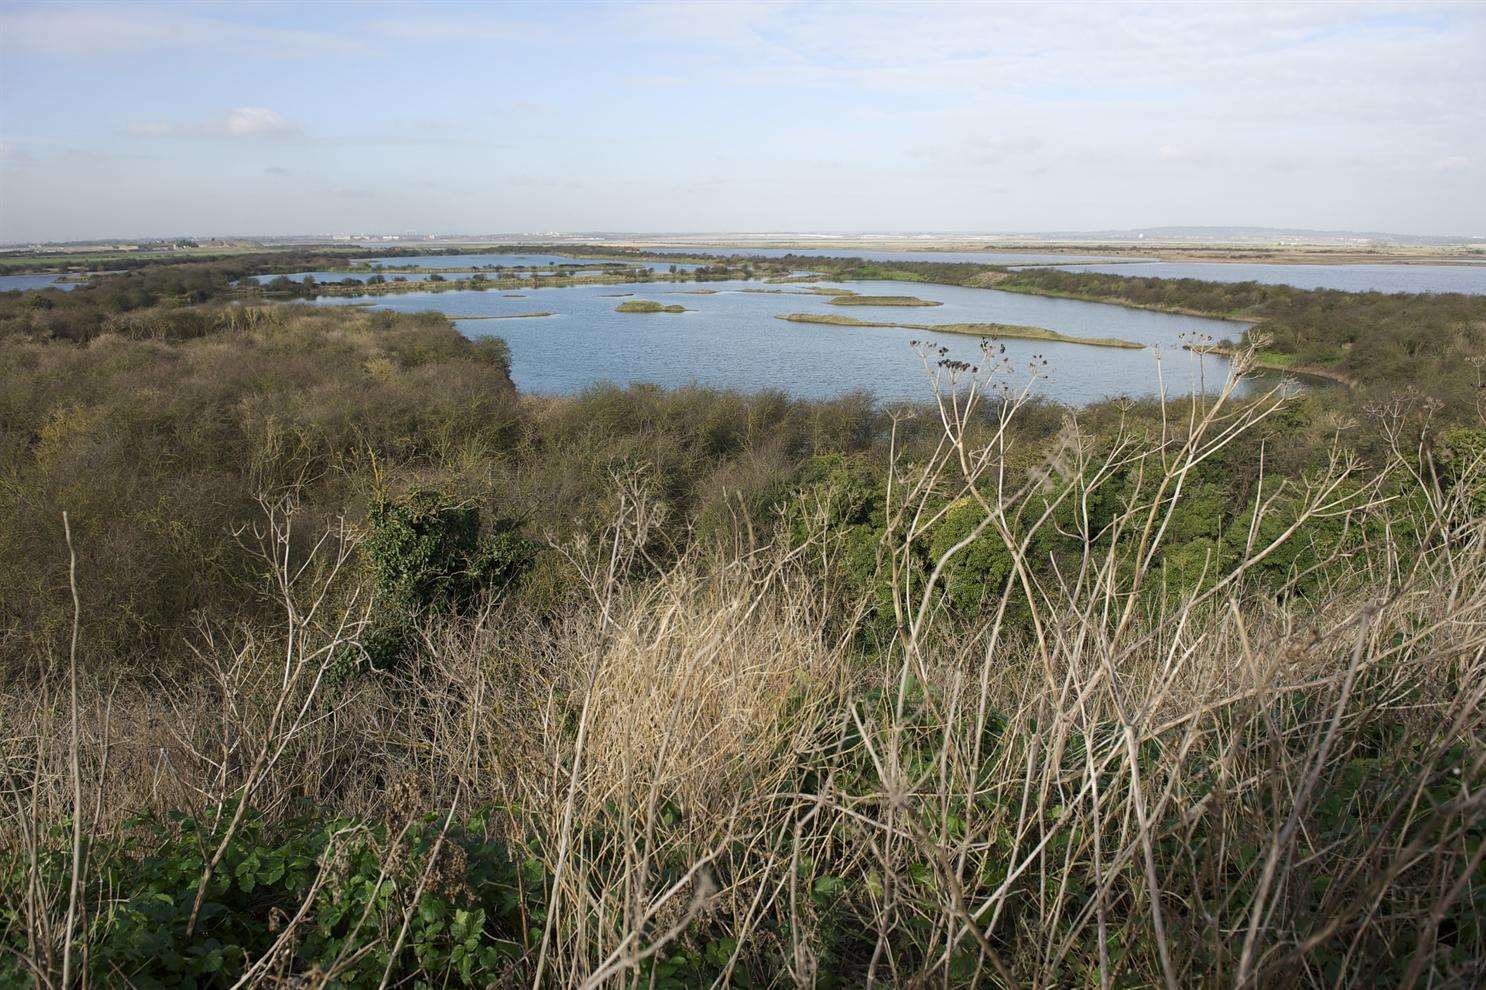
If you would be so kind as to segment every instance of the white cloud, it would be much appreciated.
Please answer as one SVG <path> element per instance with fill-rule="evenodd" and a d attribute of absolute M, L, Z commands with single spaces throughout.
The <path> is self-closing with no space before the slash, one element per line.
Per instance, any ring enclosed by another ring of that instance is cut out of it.
<path fill-rule="evenodd" d="M 163 122 L 159 121 L 131 122 L 125 132 L 134 137 L 159 138 L 291 139 L 302 137 L 302 132 L 275 110 L 259 107 L 236 107 L 228 110 L 215 118 L 202 122 Z"/>
<path fill-rule="evenodd" d="M 288 134 L 297 131 L 278 112 L 267 108 L 249 107 L 240 107 L 228 111 L 224 124 L 225 132 L 232 136 L 238 137 Z"/>

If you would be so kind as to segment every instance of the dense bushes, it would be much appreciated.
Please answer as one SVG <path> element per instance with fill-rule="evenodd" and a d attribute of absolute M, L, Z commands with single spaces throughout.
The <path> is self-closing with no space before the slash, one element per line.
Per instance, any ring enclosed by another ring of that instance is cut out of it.
<path fill-rule="evenodd" d="M 442 318 L 335 309 L 177 306 L 137 313 L 199 320 L 190 334 L 105 334 L 86 344 L 18 339 L 0 355 L 0 571 L 7 674 L 0 706 L 0 982 L 59 982 L 64 959 L 96 985 L 473 985 L 1122 985 L 1479 983 L 1482 972 L 1486 567 L 1480 427 L 1454 426 L 1432 438 L 1400 410 L 1356 424 L 1331 418 L 1322 396 L 1159 408 L 1131 403 L 881 411 L 862 395 L 819 404 L 693 389 L 599 388 L 565 400 L 518 399 L 499 342 L 465 340 Z M 63 510 L 70 512 L 82 606 L 74 690 Z"/>
<path fill-rule="evenodd" d="M 113 898 L 111 910 L 92 919 L 81 939 L 91 947 L 82 965 L 82 985 L 148 987 L 230 987 L 250 972 L 260 982 L 316 970 L 344 988 L 377 988 L 387 973 L 419 972 L 445 985 L 480 987 L 524 952 L 528 924 L 541 919 L 541 868 L 524 883 L 505 845 L 485 837 L 486 823 L 476 816 L 453 824 L 427 819 L 399 827 L 334 818 L 300 819 L 272 824 L 250 815 L 225 845 L 224 854 L 198 901 L 197 885 L 210 851 L 223 840 L 222 824 L 174 814 L 165 819 L 142 817 L 127 823 L 121 839 L 91 846 L 87 899 Z M 25 861 L 0 853 L 0 886 L 17 890 L 29 881 Z M 33 977 L 12 953 L 0 957 L 0 986 L 31 986 Z M 42 884 L 65 883 L 70 865 L 64 853 L 53 852 L 38 865 Z M 12 932 L 24 921 L 14 909 L 0 904 L 0 932 Z M 311 923 L 284 940 L 285 926 L 307 905 Z"/>
<path fill-rule="evenodd" d="M 71 620 L 56 593 L 66 585 L 60 510 L 71 512 L 90 646 L 116 668 L 153 654 L 155 666 L 180 648 L 181 634 L 203 620 L 222 622 L 253 613 L 258 597 L 250 592 L 246 526 L 259 516 L 258 498 L 279 499 L 289 492 L 312 509 L 318 521 L 303 534 L 312 540 L 342 513 L 359 514 L 374 490 L 374 464 L 396 480 L 456 462 L 460 450 L 498 448 L 515 433 L 516 405 L 502 342 L 462 338 L 442 317 L 275 309 L 205 310 L 196 314 L 212 331 L 181 343 L 104 336 L 85 346 L 13 341 L 0 356 L 0 478 L 0 516 L 13 522 L 0 528 L 0 622 L 15 638 L 5 646 L 7 668 L 32 647 L 52 646 Z"/>
<path fill-rule="evenodd" d="M 482 530 L 479 508 L 470 502 L 456 502 L 434 491 L 416 490 L 397 500 L 379 493 L 371 505 L 363 549 L 372 586 L 372 628 L 364 634 L 361 646 L 374 670 L 390 670 L 405 663 L 420 626 L 433 619 L 463 614 L 480 594 L 500 594 L 529 566 L 532 549 L 519 533 L 516 520 L 495 519 Z"/>
<path fill-rule="evenodd" d="M 251 524 L 261 516 L 260 500 L 291 496 L 308 514 L 299 536 L 311 544 L 344 514 L 354 526 L 366 523 L 378 496 L 396 500 L 415 489 L 433 489 L 484 517 L 488 533 L 511 531 L 501 520 L 523 519 L 524 538 L 564 537 L 600 526 L 611 510 L 616 477 L 639 477 L 668 506 L 667 540 L 725 540 L 749 523 L 765 531 L 799 461 L 820 450 L 865 451 L 876 442 L 887 419 L 864 394 L 821 403 L 794 402 L 779 393 L 747 396 L 693 389 L 599 387 L 576 399 L 518 401 L 510 384 L 503 341 L 462 337 L 443 317 L 325 308 L 204 306 L 143 310 L 125 316 L 139 326 L 191 324 L 191 333 L 104 334 L 83 347 L 62 341 L 13 340 L 0 353 L 0 516 L 21 523 L 0 527 L 0 625 L 10 633 L 0 647 L 9 676 L 26 657 L 57 648 L 70 623 L 60 511 L 69 510 L 76 539 L 87 645 L 110 668 L 170 669 L 182 658 L 184 634 L 258 614 L 264 603 L 252 587 Z M 566 564 L 547 553 L 541 565 L 540 593 L 561 598 Z"/>
<path fill-rule="evenodd" d="M 1482 751 L 1486 533 L 1471 506 L 1486 482 L 1474 460 L 1454 460 L 1439 488 L 1407 457 L 1364 472 L 1342 456 L 1286 479 L 1254 479 L 1239 499 L 1237 437 L 1265 422 L 1268 405 L 1239 404 L 1163 434 L 1126 410 L 1097 410 L 1051 437 L 952 419 L 944 445 L 913 437 L 886 462 L 859 453 L 810 456 L 778 499 L 780 529 L 747 543 L 669 547 L 662 486 L 623 477 L 607 524 L 573 532 L 553 547 L 581 578 L 582 591 L 540 608 L 523 595 L 462 613 L 487 573 L 474 503 L 409 485 L 368 510 L 366 588 L 423 614 L 419 660 L 393 677 L 320 678 L 362 627 L 308 619 L 332 570 L 284 526 L 265 555 L 284 615 L 251 624 L 250 640 L 205 644 L 202 677 L 116 700 L 109 685 L 83 685 L 79 768 L 89 820 L 75 957 L 97 980 L 152 985 L 267 985 L 309 975 L 345 985 L 599 985 L 621 979 L 662 987 L 901 984 L 1058 986 L 1288 984 L 1321 972 L 1332 985 L 1474 985 L 1482 974 L 1486 751 Z M 72 872 L 69 828 L 27 831 L 79 807 L 69 786 L 68 695 L 44 679 L 0 697 L 15 732 L 0 740 L 0 762 L 21 798 L 0 853 L 0 938 L 7 960 L 56 974 Z M 644 391 L 604 394 L 610 412 L 649 412 L 663 436 L 677 410 Z M 589 417 L 610 441 L 624 437 L 621 421 Z"/>

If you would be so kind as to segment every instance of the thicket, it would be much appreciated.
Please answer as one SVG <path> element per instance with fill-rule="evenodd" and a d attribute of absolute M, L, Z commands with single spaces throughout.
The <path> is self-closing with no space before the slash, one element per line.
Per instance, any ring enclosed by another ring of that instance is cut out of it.
<path fill-rule="evenodd" d="M 105 333 L 86 345 L 12 338 L 0 354 L 0 519 L 1 620 L 7 677 L 42 645 L 52 649 L 68 629 L 60 515 L 52 507 L 68 508 L 79 540 L 81 588 L 90 601 L 87 637 L 113 666 L 172 667 L 191 658 L 185 643 L 202 620 L 260 615 L 265 601 L 250 584 L 251 524 L 261 515 L 261 503 L 292 485 L 305 516 L 304 539 L 317 539 L 344 514 L 360 526 L 413 489 L 430 489 L 480 514 L 482 541 L 519 519 L 526 538 L 565 536 L 596 527 L 609 511 L 615 473 L 645 471 L 674 516 L 668 533 L 693 527 L 717 539 L 739 513 L 758 518 L 786 486 L 797 463 L 819 450 L 864 451 L 880 436 L 887 418 L 862 394 L 824 403 L 793 402 L 777 392 L 748 396 L 693 390 L 597 388 L 575 400 L 520 400 L 510 385 L 506 347 L 498 338 L 465 339 L 443 317 L 327 308 L 204 306 L 141 311 L 138 324 L 189 325 L 190 334 L 134 337 Z M 541 568 L 543 593 L 560 594 L 565 570 L 559 560 Z"/>
<path fill-rule="evenodd" d="M 1062 408 L 1033 401 L 988 358 L 985 375 L 923 351 L 939 401 L 885 410 L 861 394 L 826 403 L 702 390 L 602 387 L 559 401 L 515 395 L 501 342 L 460 337 L 442 316 L 178 301 L 128 311 L 190 332 L 101 332 L 79 344 L 24 324 L 0 352 L 0 678 L 0 982 L 24 985 L 697 985 L 1477 985 L 1486 975 L 1486 431 L 1480 418 L 1412 400 L 1342 406 L 1337 392 Z"/>
<path fill-rule="evenodd" d="M 414 488 L 372 509 L 365 525 L 322 526 L 300 497 L 309 476 L 263 501 L 250 556 L 274 614 L 222 626 L 198 645 L 196 667 L 145 684 L 107 675 L 86 630 L 5 695 L 6 843 L 0 855 L 0 972 L 14 982 L 234 986 L 308 978 L 334 985 L 904 985 L 1302 985 L 1473 985 L 1485 974 L 1486 820 L 1486 523 L 1475 506 L 1485 481 L 1479 428 L 1459 428 L 1429 453 L 1406 417 L 1379 419 L 1388 457 L 1369 467 L 1338 445 L 1288 472 L 1262 458 L 1240 500 L 1229 491 L 1266 431 L 1301 413 L 1279 394 L 1185 405 L 1148 418 L 1127 405 L 1067 416 L 1013 398 L 981 409 L 947 386 L 940 407 L 878 421 L 891 441 L 887 457 L 803 452 L 768 520 L 734 517 L 729 539 L 683 541 L 658 473 L 639 464 L 611 476 L 600 520 L 545 543 L 573 577 L 568 595 L 481 594 L 483 549 L 469 505 Z M 430 604 L 416 633 L 417 663 L 343 674 L 340 660 L 375 633 L 386 598 Z M 591 426 L 600 397 L 626 418 L 681 414 L 665 394 L 612 390 L 583 399 L 569 429 Z M 687 414 L 742 398 L 693 394 Z"/>

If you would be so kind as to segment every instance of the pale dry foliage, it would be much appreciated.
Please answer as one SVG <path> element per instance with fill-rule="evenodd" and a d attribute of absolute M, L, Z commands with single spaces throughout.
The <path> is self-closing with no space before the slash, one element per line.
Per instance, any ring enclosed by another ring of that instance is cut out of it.
<path fill-rule="evenodd" d="M 280 522 L 267 541 L 287 616 L 284 629 L 217 646 L 205 682 L 144 695 L 83 686 L 79 757 L 69 763 L 68 690 L 55 684 L 5 698 L 6 841 L 36 847 L 41 825 L 80 809 L 87 828 L 106 829 L 129 810 L 185 807 L 229 817 L 244 797 L 271 812 L 295 798 L 394 821 L 494 804 L 506 840 L 545 869 L 549 914 L 503 983 L 538 986 L 635 986 L 647 963 L 682 948 L 719 947 L 717 986 L 747 972 L 755 983 L 982 986 L 1366 986 L 1380 974 L 1403 986 L 1467 987 L 1486 979 L 1481 929 L 1462 924 L 1480 904 L 1486 806 L 1486 527 L 1464 485 L 1442 492 L 1396 430 L 1394 463 L 1365 469 L 1339 453 L 1326 471 L 1285 488 L 1285 526 L 1259 525 L 1280 504 L 1266 487 L 1246 552 L 1178 595 L 1164 593 L 1157 551 L 1193 470 L 1284 404 L 1279 393 L 1172 406 L 1164 435 L 1093 444 L 1073 423 L 1038 472 L 1007 471 L 1009 429 L 971 441 L 975 369 L 937 367 L 945 441 L 927 460 L 893 465 L 881 559 L 895 616 L 893 636 L 863 647 L 861 602 L 845 601 L 823 576 L 839 552 L 827 530 L 725 556 L 697 551 L 661 568 L 646 554 L 659 510 L 639 482 L 623 483 L 611 529 L 565 552 L 588 586 L 587 602 L 552 620 L 503 607 L 428 634 L 428 662 L 404 684 L 325 688 L 320 676 L 330 656 L 359 629 L 354 602 L 338 601 L 332 618 L 310 606 L 335 567 L 289 561 Z M 1007 579 L 973 623 L 950 619 L 941 602 L 944 575 L 974 539 L 999 536 L 1012 561 Z M 68 890 L 5 891 L 24 907 L 40 983 L 64 986 Z M 1111 521 L 1083 534 L 1084 556 L 1051 570 L 1031 557 L 1029 534 L 1041 526 L 1088 527 L 1088 505 L 1117 472 L 1133 479 Z M 926 574 L 913 570 L 908 549 L 950 504 L 979 503 L 982 522 Z M 1253 572 L 1322 519 L 1351 536 L 1276 587 Z M 282 973 L 282 960 L 250 972 L 249 984 Z M 1000 413 L 1009 425 L 1023 397 L 1006 395 Z"/>

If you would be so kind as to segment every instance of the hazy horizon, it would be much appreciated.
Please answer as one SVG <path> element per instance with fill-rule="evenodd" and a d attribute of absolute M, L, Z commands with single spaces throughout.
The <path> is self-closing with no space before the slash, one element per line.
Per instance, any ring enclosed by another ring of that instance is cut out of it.
<path fill-rule="evenodd" d="M 410 4 L 44 4 L 0 3 L 0 242 L 191 235 L 250 236 L 352 232 L 622 231 L 635 233 L 860 231 L 1057 233 L 1171 226 L 1246 226 L 1470 238 L 1486 231 L 1486 6 L 1460 3 L 1269 5 Z"/>

